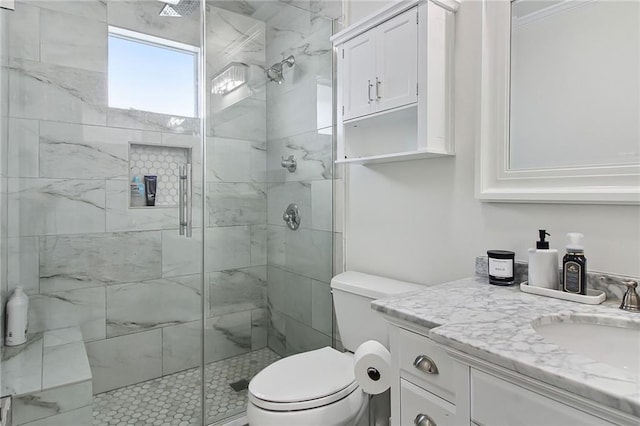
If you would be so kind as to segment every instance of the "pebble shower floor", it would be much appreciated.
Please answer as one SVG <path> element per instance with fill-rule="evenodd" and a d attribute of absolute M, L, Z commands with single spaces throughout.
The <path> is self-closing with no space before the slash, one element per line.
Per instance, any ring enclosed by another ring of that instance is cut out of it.
<path fill-rule="evenodd" d="M 200 369 L 196 368 L 96 395 L 93 404 L 93 426 L 191 426 L 200 424 L 199 389 Z M 205 369 L 207 422 L 212 423 L 245 411 L 247 400 L 247 390 L 235 392 L 229 384 L 242 379 L 249 380 L 263 368 L 279 359 L 279 355 L 267 348 L 208 364 Z"/>

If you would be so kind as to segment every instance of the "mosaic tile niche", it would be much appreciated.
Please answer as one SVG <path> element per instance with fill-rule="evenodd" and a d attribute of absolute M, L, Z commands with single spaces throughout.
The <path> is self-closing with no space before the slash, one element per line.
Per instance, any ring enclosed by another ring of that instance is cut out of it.
<path fill-rule="evenodd" d="M 174 146 L 137 144 L 131 143 L 129 146 L 129 183 L 137 176 L 143 184 L 144 182 L 144 175 L 153 175 L 157 176 L 157 183 L 156 202 L 155 207 L 176 207 L 179 203 L 179 166 L 184 164 L 191 163 L 191 148 Z M 133 201 L 130 201 L 130 208 L 140 208 L 140 206 L 134 206 Z M 154 208 L 149 206 L 142 206 L 142 208 Z"/>

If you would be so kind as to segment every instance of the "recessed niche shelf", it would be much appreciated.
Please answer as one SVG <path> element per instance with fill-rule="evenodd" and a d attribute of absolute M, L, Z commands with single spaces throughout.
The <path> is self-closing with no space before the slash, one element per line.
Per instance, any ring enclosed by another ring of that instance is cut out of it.
<path fill-rule="evenodd" d="M 157 175 L 156 206 L 133 205 L 133 200 L 129 189 L 129 208 L 160 208 L 177 207 L 179 203 L 179 166 L 186 164 L 191 164 L 191 147 L 129 143 L 129 185 L 137 175 L 143 185 L 145 175 Z"/>

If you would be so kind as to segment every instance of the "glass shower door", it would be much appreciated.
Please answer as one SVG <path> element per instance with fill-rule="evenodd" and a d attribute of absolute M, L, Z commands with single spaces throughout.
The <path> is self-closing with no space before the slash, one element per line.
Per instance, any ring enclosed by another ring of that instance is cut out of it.
<path fill-rule="evenodd" d="M 283 2 L 271 0 L 251 3 L 208 1 L 205 15 L 206 89 L 205 246 L 205 373 L 205 415 L 209 423 L 243 415 L 247 405 L 247 384 L 256 373 L 281 357 L 332 344 L 332 307 L 329 285 L 332 274 L 332 185 L 333 181 L 332 150 L 332 50 L 330 41 L 333 25 L 330 15 L 339 16 L 341 2 Z M 289 216 L 292 227 L 282 217 L 290 206 L 298 214 Z"/>
<path fill-rule="evenodd" d="M 203 259 L 201 89 L 199 78 L 202 28 L 200 1 L 184 1 L 174 7 L 155 0 L 81 1 L 70 0 L 35 2 L 17 0 L 15 12 L 3 11 L 1 24 L 8 27 L 9 43 L 0 45 L 7 58 L 0 80 L 8 90 L 8 113 L 1 122 L 8 127 L 2 171 L 4 222 L 0 229 L 3 301 L 19 285 L 30 295 L 28 342 L 22 346 L 2 348 L 2 394 L 14 394 L 14 425 L 33 424 L 105 425 L 110 424 L 202 425 Z M 189 181 L 179 172 L 186 164 L 192 167 Z M 185 201 L 181 194 L 191 184 L 192 199 Z"/>

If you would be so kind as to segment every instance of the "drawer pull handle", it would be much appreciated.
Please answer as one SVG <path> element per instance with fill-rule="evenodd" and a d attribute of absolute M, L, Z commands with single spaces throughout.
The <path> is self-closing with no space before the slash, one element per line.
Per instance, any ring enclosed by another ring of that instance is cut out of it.
<path fill-rule="evenodd" d="M 434 420 L 427 415 L 425 414 L 418 414 L 415 419 L 413 423 L 417 426 L 437 426 Z"/>
<path fill-rule="evenodd" d="M 439 372 L 437 367 L 435 363 L 432 359 L 425 355 L 420 355 L 413 361 L 413 366 L 419 370 L 427 374 L 438 374 Z"/>

